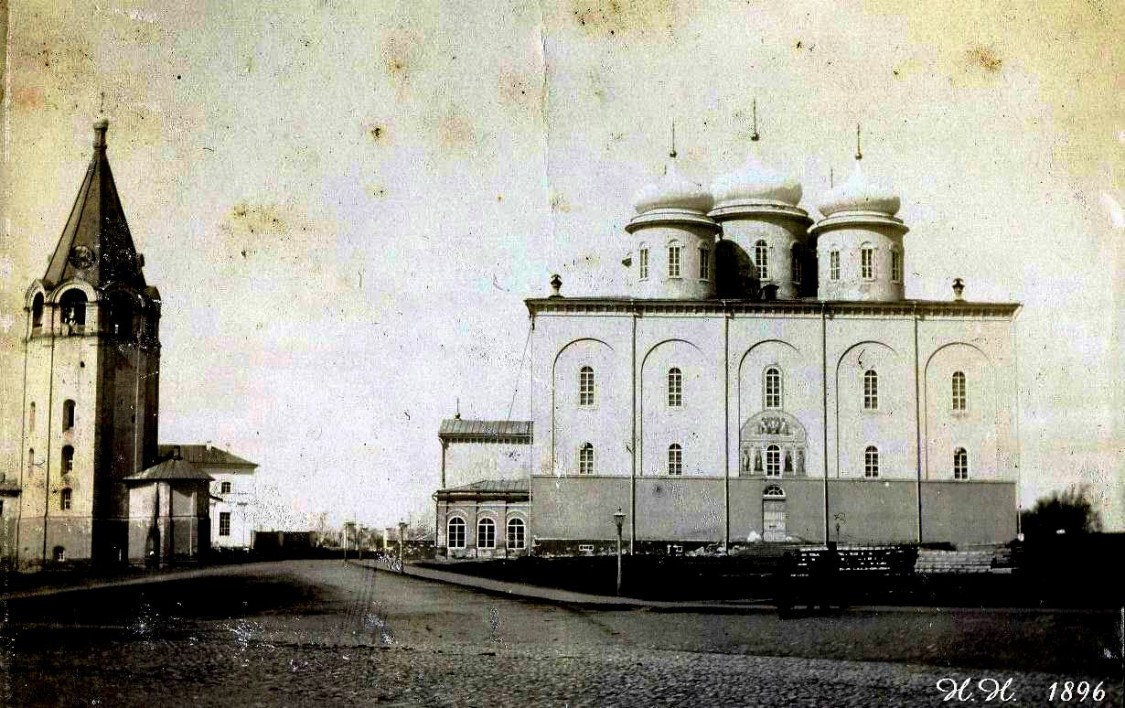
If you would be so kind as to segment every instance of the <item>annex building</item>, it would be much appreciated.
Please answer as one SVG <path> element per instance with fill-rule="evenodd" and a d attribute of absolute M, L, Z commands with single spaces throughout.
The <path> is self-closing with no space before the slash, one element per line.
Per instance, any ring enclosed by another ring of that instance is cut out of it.
<path fill-rule="evenodd" d="M 498 474 L 496 465 L 469 461 L 453 487 L 444 464 L 442 489 L 437 493 L 438 546 L 461 556 L 483 544 L 490 554 L 507 540 L 479 523 L 488 500 L 479 494 L 504 480 L 505 494 L 526 486 L 528 544 L 535 552 L 584 552 L 616 540 L 615 510 L 625 512 L 624 538 L 633 551 L 673 546 L 759 542 L 927 543 L 982 544 L 1007 542 L 1016 536 L 1018 464 L 1014 323 L 1019 304 L 967 302 L 959 279 L 948 301 L 907 300 L 904 291 L 907 225 L 897 216 L 901 201 L 894 191 L 865 177 L 858 155 L 852 176 L 820 198 L 815 218 L 802 204 L 801 183 L 762 164 L 752 152 L 745 164 L 705 188 L 680 175 L 673 158 L 662 178 L 638 191 L 627 231 L 627 296 L 564 296 L 556 275 L 551 296 L 526 300 L 531 322 L 531 420 L 518 423 L 530 437 L 521 474 Z M 457 507 L 451 500 L 472 490 L 479 496 Z"/>

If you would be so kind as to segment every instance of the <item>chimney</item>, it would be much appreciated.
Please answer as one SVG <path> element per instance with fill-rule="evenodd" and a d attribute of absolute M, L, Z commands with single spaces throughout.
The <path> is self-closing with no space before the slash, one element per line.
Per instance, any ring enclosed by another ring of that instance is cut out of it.
<path fill-rule="evenodd" d="M 562 297 L 561 294 L 562 278 L 557 274 L 553 274 L 550 279 L 550 284 L 552 291 L 550 297 L 555 298 Z"/>
<path fill-rule="evenodd" d="M 961 302 L 965 299 L 963 297 L 964 283 L 961 278 L 955 278 L 952 287 L 954 295 L 954 301 Z"/>

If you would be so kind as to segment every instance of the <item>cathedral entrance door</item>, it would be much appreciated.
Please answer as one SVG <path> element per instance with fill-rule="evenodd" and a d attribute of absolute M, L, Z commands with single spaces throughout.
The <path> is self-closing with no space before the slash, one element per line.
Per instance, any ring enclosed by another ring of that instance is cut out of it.
<path fill-rule="evenodd" d="M 786 531 L 786 500 L 763 500 L 763 537 L 765 541 L 772 542 L 785 541 L 787 536 Z"/>

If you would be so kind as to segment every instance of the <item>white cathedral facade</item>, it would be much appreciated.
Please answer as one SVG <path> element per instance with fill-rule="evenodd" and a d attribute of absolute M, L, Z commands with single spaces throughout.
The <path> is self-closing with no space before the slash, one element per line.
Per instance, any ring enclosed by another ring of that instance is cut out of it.
<path fill-rule="evenodd" d="M 896 216 L 901 202 L 893 191 L 866 178 L 857 159 L 853 175 L 818 201 L 819 220 L 802 207 L 799 182 L 762 165 L 752 153 L 745 165 L 704 188 L 680 175 L 673 159 L 662 179 L 638 192 L 628 232 L 628 297 L 564 297 L 557 275 L 552 296 L 526 300 L 532 328 L 531 448 L 524 474 L 529 495 L 527 518 L 530 548 L 568 552 L 616 539 L 615 510 L 625 512 L 624 539 L 634 551 L 685 544 L 731 544 L 751 541 L 986 544 L 1007 542 L 1016 536 L 1018 466 L 1014 322 L 1019 304 L 965 302 L 959 280 L 949 301 L 910 300 L 904 297 L 906 225 Z M 439 546 L 448 547 L 450 523 L 457 525 L 461 549 L 475 545 L 470 510 L 438 505 Z"/>

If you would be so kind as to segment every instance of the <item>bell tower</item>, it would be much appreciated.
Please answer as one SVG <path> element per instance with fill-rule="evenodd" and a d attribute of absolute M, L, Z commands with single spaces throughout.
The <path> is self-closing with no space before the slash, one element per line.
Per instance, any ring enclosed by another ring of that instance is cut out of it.
<path fill-rule="evenodd" d="M 107 120 L 94 123 L 93 154 L 72 209 L 43 277 L 29 285 L 26 302 L 24 414 L 19 513 L 15 540 L 17 561 L 25 567 L 72 561 L 103 565 L 127 561 L 128 492 L 122 480 L 156 462 L 160 346 L 158 333 L 161 300 L 158 291 L 144 281 L 143 259 L 134 246 L 106 154 Z"/>

